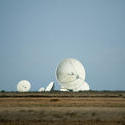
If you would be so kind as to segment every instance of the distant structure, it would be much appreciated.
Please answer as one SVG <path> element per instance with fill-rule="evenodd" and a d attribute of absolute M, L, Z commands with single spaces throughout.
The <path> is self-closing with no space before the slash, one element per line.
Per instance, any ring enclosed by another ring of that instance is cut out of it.
<path fill-rule="evenodd" d="M 42 87 L 37 91 L 40 92 L 44 92 L 46 90 L 44 89 L 46 88 Z"/>
<path fill-rule="evenodd" d="M 30 82 L 26 80 L 24 80 L 20 81 L 17 85 L 17 91 L 20 92 L 28 92 L 30 90 L 31 86 Z"/>
<path fill-rule="evenodd" d="M 63 59 L 65 60 L 61 61 L 57 67 L 56 72 L 56 77 L 59 82 L 61 87 L 60 90 L 61 91 L 86 91 L 90 90 L 89 86 L 85 81 L 85 70 L 83 65 L 77 60 L 72 58 L 67 58 L 69 59 Z"/>
<path fill-rule="evenodd" d="M 54 82 L 50 82 L 48 86 L 46 88 L 42 87 L 37 91 L 39 92 L 48 92 L 53 91 L 55 87 L 55 83 Z"/>
<path fill-rule="evenodd" d="M 54 90 L 54 82 L 50 82 L 48 86 L 47 86 L 45 90 L 46 92 L 49 91 L 47 92 L 52 91 Z"/>
<path fill-rule="evenodd" d="M 84 82 L 84 86 L 85 90 L 90 90 L 89 84 L 85 81 Z"/>
<path fill-rule="evenodd" d="M 68 89 L 62 88 L 61 87 L 60 91 L 66 92 L 70 91 Z"/>

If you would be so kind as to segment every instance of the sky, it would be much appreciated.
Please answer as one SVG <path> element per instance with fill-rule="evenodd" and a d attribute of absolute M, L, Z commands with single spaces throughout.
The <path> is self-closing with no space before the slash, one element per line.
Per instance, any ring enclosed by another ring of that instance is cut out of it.
<path fill-rule="evenodd" d="M 31 91 L 37 91 L 41 86 L 46 87 L 51 81 L 55 81 L 56 85 L 56 89 L 59 89 L 59 85 L 55 75 L 56 68 L 60 61 L 61 61 L 65 58 L 73 58 L 77 59 L 84 65 L 86 72 L 86 80 L 90 86 L 91 90 L 125 90 L 125 0 L 0 0 L 0 90 L 11 91 L 16 91 L 16 87 L 17 83 L 21 80 L 29 80 L 32 85 Z"/>

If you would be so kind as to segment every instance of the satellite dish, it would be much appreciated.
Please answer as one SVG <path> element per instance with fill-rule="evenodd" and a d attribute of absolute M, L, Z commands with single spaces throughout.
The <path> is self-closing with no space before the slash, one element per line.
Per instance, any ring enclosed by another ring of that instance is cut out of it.
<path fill-rule="evenodd" d="M 74 85 L 76 82 L 77 84 L 77 86 L 71 89 L 73 89 L 73 91 L 77 91 L 75 92 L 80 91 L 86 91 L 90 90 L 88 83 L 84 81 L 81 80 L 75 81 Z"/>
<path fill-rule="evenodd" d="M 76 81 L 74 80 L 78 79 L 82 79 L 84 82 L 85 78 L 85 70 L 83 66 L 78 60 L 71 58 L 67 59 L 64 59 L 57 67 L 56 73 L 57 79 L 60 83 L 64 83 Z"/>
<path fill-rule="evenodd" d="M 57 66 L 56 75 L 57 79 L 59 82 L 61 86 L 61 89 L 65 89 L 69 90 L 78 91 L 84 90 L 83 84 L 85 79 L 85 70 L 83 65 L 77 60 L 72 58 L 67 58 L 69 59 L 65 59 Z"/>
<path fill-rule="evenodd" d="M 69 92 L 69 90 L 64 88 L 61 88 L 60 91 L 67 92 Z"/>
<path fill-rule="evenodd" d="M 37 91 L 40 92 L 44 92 L 45 90 L 46 89 L 42 87 Z"/>
<path fill-rule="evenodd" d="M 24 80 L 20 81 L 17 85 L 17 91 L 20 92 L 28 92 L 30 90 L 31 86 L 30 82 L 26 80 Z"/>
<path fill-rule="evenodd" d="M 54 82 L 50 82 L 50 84 L 46 87 L 45 91 L 50 91 L 54 90 Z"/>
<path fill-rule="evenodd" d="M 63 84 L 61 87 L 60 91 L 67 91 L 71 90 L 75 92 L 82 91 L 86 91 L 90 90 L 90 88 L 87 82 L 80 80 L 76 80 L 76 81 L 70 83 L 69 82 L 67 86 L 67 84 Z M 75 84 L 75 85 L 74 86 L 74 84 Z"/>
<path fill-rule="evenodd" d="M 83 87 L 85 88 L 83 89 L 87 91 L 90 90 L 89 84 L 88 83 L 84 81 Z"/>

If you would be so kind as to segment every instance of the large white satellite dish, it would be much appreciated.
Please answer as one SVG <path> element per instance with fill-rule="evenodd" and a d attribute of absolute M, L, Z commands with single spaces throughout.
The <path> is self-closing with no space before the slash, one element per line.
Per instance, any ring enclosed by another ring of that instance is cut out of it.
<path fill-rule="evenodd" d="M 83 89 L 87 91 L 90 90 L 89 84 L 88 83 L 84 81 L 83 87 L 85 88 Z"/>
<path fill-rule="evenodd" d="M 42 87 L 37 91 L 40 92 L 44 92 L 46 90 L 44 89 L 46 88 Z"/>
<path fill-rule="evenodd" d="M 45 91 L 52 91 L 54 88 L 54 82 L 50 82 L 48 86 L 46 87 Z"/>
<path fill-rule="evenodd" d="M 89 83 L 87 83 L 84 81 L 80 79 L 76 80 L 74 82 L 70 82 L 66 84 L 61 85 L 61 87 L 60 91 L 64 91 L 62 90 L 66 91 L 67 89 L 67 91 L 71 90 L 75 92 L 82 91 L 86 91 L 90 90 L 90 88 L 88 84 Z"/>
<path fill-rule="evenodd" d="M 24 80 L 20 81 L 17 85 L 17 91 L 22 92 L 28 92 L 30 90 L 31 86 L 30 82 L 26 80 Z"/>
<path fill-rule="evenodd" d="M 85 70 L 83 65 L 77 60 L 72 58 L 67 58 L 69 59 L 65 59 L 57 66 L 56 75 L 57 79 L 59 82 L 61 86 L 61 89 L 65 89 L 75 91 L 81 91 L 85 89 L 85 87 L 83 86 L 85 78 Z"/>

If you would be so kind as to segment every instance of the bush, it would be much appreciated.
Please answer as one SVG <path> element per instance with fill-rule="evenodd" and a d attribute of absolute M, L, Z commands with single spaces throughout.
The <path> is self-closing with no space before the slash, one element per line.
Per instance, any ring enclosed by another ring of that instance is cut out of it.
<path fill-rule="evenodd" d="M 4 91 L 6 90 L 1 90 L 2 93 L 6 92 Z"/>

